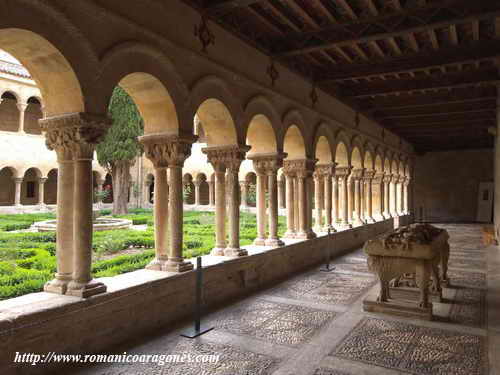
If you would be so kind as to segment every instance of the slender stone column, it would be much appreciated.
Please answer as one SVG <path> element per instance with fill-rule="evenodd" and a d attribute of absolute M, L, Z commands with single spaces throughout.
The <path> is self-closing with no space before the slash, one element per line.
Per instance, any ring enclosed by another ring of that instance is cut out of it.
<path fill-rule="evenodd" d="M 195 187 L 195 204 L 196 206 L 200 206 L 201 204 L 201 192 L 200 194 L 201 189 L 201 185 L 203 181 L 197 179 L 193 182 Z"/>
<path fill-rule="evenodd" d="M 323 177 L 317 169 L 314 173 L 314 184 L 315 190 L 314 188 L 315 204 L 315 223 L 314 230 L 317 232 L 321 232 L 323 229 L 323 220 L 324 200 Z"/>
<path fill-rule="evenodd" d="M 214 166 L 215 172 L 215 203 L 216 209 L 215 213 L 216 219 L 216 239 L 215 248 L 212 250 L 211 255 L 224 255 L 224 251 L 227 246 L 226 237 L 226 192 L 225 173 L 226 165 L 220 165 L 217 167 Z"/>
<path fill-rule="evenodd" d="M 169 243 L 170 250 L 168 258 L 163 270 L 171 272 L 183 272 L 192 270 L 194 266 L 191 262 L 184 260 L 182 252 L 183 246 L 183 192 L 182 169 L 185 161 L 191 154 L 191 146 L 196 140 L 197 136 L 183 136 L 182 138 L 177 136 L 165 136 L 167 148 L 166 158 L 168 163 L 169 191 L 168 225 L 170 234 Z"/>
<path fill-rule="evenodd" d="M 17 107 L 19 111 L 19 133 L 25 133 L 24 127 L 25 121 L 25 112 L 27 108 L 28 104 L 29 103 L 17 103 Z"/>
<path fill-rule="evenodd" d="M 340 217 L 339 203 L 339 179 L 336 174 L 334 177 L 333 175 L 332 186 L 333 193 L 332 198 L 332 219 L 333 223 L 332 224 L 335 229 L 338 225 L 338 221 Z"/>
<path fill-rule="evenodd" d="M 159 167 L 155 167 L 154 203 L 154 226 L 155 248 L 155 258 L 146 267 L 146 269 L 157 270 L 163 270 L 168 258 L 168 209 L 169 203 L 168 198 L 169 194 L 169 190 L 167 178 L 167 168 L 165 167 L 166 161 L 163 163 L 153 162 Z"/>
<path fill-rule="evenodd" d="M 370 224 L 375 222 L 375 220 L 373 216 L 373 191 L 372 186 L 373 180 L 375 173 L 374 171 L 365 171 L 365 175 L 364 179 L 365 183 L 366 190 L 365 188 L 366 210 L 366 222 Z"/>
<path fill-rule="evenodd" d="M 294 173 L 290 171 L 284 170 L 284 172 L 286 179 L 286 196 L 287 200 L 286 204 L 287 212 L 287 230 L 284 236 L 286 238 L 294 238 L 296 234 L 295 227 L 295 211 L 294 213 L 295 206 L 294 201 L 295 197 L 294 186 L 294 181 L 295 177 Z"/>
<path fill-rule="evenodd" d="M 256 183 L 256 195 L 257 217 L 257 237 L 254 241 L 254 245 L 264 246 L 267 237 L 266 234 L 266 213 L 265 190 L 265 178 L 266 180 L 265 170 L 256 171 L 257 180 Z"/>
<path fill-rule="evenodd" d="M 391 187 L 392 203 L 392 213 L 394 217 L 399 216 L 398 209 L 398 196 L 397 191 L 399 176 L 397 176 L 397 175 L 393 177 L 393 182 Z"/>
<path fill-rule="evenodd" d="M 103 138 L 111 124 L 110 120 L 103 116 L 98 116 L 85 113 L 73 113 L 58 117 L 46 118 L 39 121 L 41 129 L 46 135 L 46 143 L 50 149 L 54 149 L 59 152 L 70 152 L 74 161 L 74 184 L 72 193 L 73 203 L 73 213 L 72 217 L 73 223 L 73 256 L 72 279 L 67 286 L 66 294 L 86 298 L 106 291 L 105 285 L 92 279 L 91 273 L 92 253 L 93 217 L 92 213 L 93 205 L 93 187 L 92 160 L 96 144 Z M 63 206 L 61 210 L 68 209 L 60 199 L 66 199 L 70 197 L 62 193 L 63 197 L 58 197 L 58 206 Z M 58 216 L 58 221 L 65 220 Z"/>
<path fill-rule="evenodd" d="M 295 172 L 293 181 L 294 187 L 294 218 L 295 232 L 295 236 L 296 238 L 299 230 L 299 220 L 300 215 L 299 208 L 299 181 L 296 172 Z"/>
<path fill-rule="evenodd" d="M 361 181 L 363 176 L 364 170 L 362 169 L 357 169 L 353 171 L 354 193 L 354 210 L 353 221 L 355 226 L 360 226 L 364 224 L 361 217 L 361 208 L 362 210 L 361 199 L 362 195 L 361 190 Z"/>
<path fill-rule="evenodd" d="M 373 217 L 377 221 L 381 221 L 385 220 L 384 213 L 384 181 L 383 183 L 384 175 L 382 172 L 376 172 L 373 179 L 371 184 L 372 188 L 372 202 L 374 201 Z"/>
<path fill-rule="evenodd" d="M 348 177 L 347 182 L 348 189 L 347 192 L 347 198 L 348 218 L 348 222 L 352 225 L 354 221 L 354 217 L 355 201 L 355 188 L 354 186 L 355 184 L 353 175 L 352 175 Z"/>
<path fill-rule="evenodd" d="M 286 190 L 285 185 L 284 174 L 282 177 L 278 179 L 278 209 L 282 209 L 286 208 Z"/>
<path fill-rule="evenodd" d="M 332 231 L 336 231 L 333 225 L 332 220 L 332 177 L 334 174 L 335 167 L 333 166 L 328 170 L 323 170 L 324 194 L 325 218 L 325 224 L 323 230 L 324 232 L 328 232 L 328 230 Z"/>
<path fill-rule="evenodd" d="M 405 211 L 404 199 L 405 183 L 405 178 L 404 176 L 400 176 L 400 183 L 399 188 L 400 186 L 399 203 L 399 211 L 401 215 L 405 215 L 406 212 Z"/>
<path fill-rule="evenodd" d="M 389 174 L 386 174 L 384 177 L 384 217 L 388 219 L 392 217 L 390 207 L 391 198 L 390 185 L 391 177 L 393 177 Z"/>
<path fill-rule="evenodd" d="M 16 206 L 20 206 L 21 204 L 21 188 L 23 180 L 23 178 L 19 178 L 15 177 L 17 178 L 13 178 L 15 184 L 15 188 L 14 205 Z"/>
<path fill-rule="evenodd" d="M 210 207 L 214 207 L 215 205 L 215 185 L 214 181 L 208 181 L 209 191 L 209 205 Z"/>
<path fill-rule="evenodd" d="M 245 181 L 240 181 L 239 184 L 240 184 L 241 196 L 241 207 L 244 208 L 248 208 L 248 189 L 249 183 Z"/>
<path fill-rule="evenodd" d="M 145 207 L 148 207 L 150 204 L 150 194 L 151 184 L 153 184 L 153 181 L 149 180 L 146 180 L 144 185 L 144 189 L 143 200 Z"/>
<path fill-rule="evenodd" d="M 278 167 L 274 168 L 269 168 L 267 171 L 268 182 L 269 198 L 269 236 L 266 242 L 266 246 L 283 246 L 284 242 L 279 239 L 278 234 L 278 196 L 277 175 Z"/>
<path fill-rule="evenodd" d="M 403 191 L 404 196 L 403 201 L 404 199 L 404 213 L 408 215 L 410 214 L 409 210 L 408 199 L 408 193 L 409 189 L 408 188 L 409 184 L 409 180 L 410 179 L 406 178 L 403 185 L 404 185 L 404 193 Z"/>
<path fill-rule="evenodd" d="M 39 178 L 38 181 L 38 205 L 44 205 L 44 189 L 45 183 L 47 180 L 47 178 Z"/>
<path fill-rule="evenodd" d="M 236 257 L 245 256 L 249 253 L 244 249 L 240 249 L 240 212 L 239 208 L 240 204 L 240 192 L 238 179 L 241 162 L 245 159 L 245 154 L 250 148 L 247 145 L 230 151 L 227 157 L 229 196 L 229 244 L 224 253 L 225 256 Z"/>
<path fill-rule="evenodd" d="M 51 143 L 49 147 L 56 150 L 58 164 L 57 181 L 57 208 L 56 249 L 57 271 L 53 280 L 46 283 L 44 287 L 44 291 L 60 294 L 65 294 L 69 283 L 72 279 L 73 267 L 73 202 L 74 180 L 74 165 L 71 152 L 61 144 Z"/>

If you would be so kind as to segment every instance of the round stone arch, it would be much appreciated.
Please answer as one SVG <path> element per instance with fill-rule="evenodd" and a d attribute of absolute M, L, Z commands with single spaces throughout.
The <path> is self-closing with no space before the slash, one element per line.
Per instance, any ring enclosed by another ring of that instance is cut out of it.
<path fill-rule="evenodd" d="M 351 166 L 351 158 L 350 160 L 351 152 L 351 147 L 349 138 L 345 132 L 341 129 L 336 132 L 335 136 L 334 153 L 334 160 L 337 164 L 338 167 L 347 167 Z"/>
<path fill-rule="evenodd" d="M 364 149 L 363 142 L 360 136 L 358 135 L 354 135 L 351 139 L 351 153 L 350 158 L 351 162 L 351 166 L 356 169 L 360 169 L 364 168 L 364 153 L 365 155 Z"/>
<path fill-rule="evenodd" d="M 331 164 L 334 162 L 335 154 L 334 147 L 335 143 L 335 139 L 331 128 L 328 124 L 324 122 L 320 122 L 317 127 L 314 137 L 314 142 L 313 146 L 315 158 L 318 160 L 318 164 Z"/>
<path fill-rule="evenodd" d="M 271 101 L 266 97 L 262 95 L 256 95 L 249 100 L 245 106 L 245 112 L 244 127 L 245 137 L 248 145 L 252 147 L 250 153 L 282 152 L 282 149 L 278 149 L 278 140 L 281 136 L 282 126 L 280 117 Z M 262 130 L 262 134 L 255 134 L 255 130 Z M 259 138 L 262 141 L 262 145 L 258 144 Z"/>
<path fill-rule="evenodd" d="M 133 42 L 127 42 L 114 47 L 103 56 L 99 78 L 101 88 L 99 98 L 99 103 L 102 111 L 106 111 L 114 89 L 118 85 L 128 93 L 134 101 L 144 120 L 145 134 L 166 133 L 176 135 L 183 133 L 191 134 L 193 130 L 193 119 L 187 118 L 185 104 L 188 99 L 188 90 L 170 60 L 159 50 L 152 46 Z"/>
<path fill-rule="evenodd" d="M 244 127 L 239 124 L 243 124 L 244 114 L 240 104 L 225 82 L 216 76 L 206 76 L 197 81 L 192 87 L 190 92 L 189 108 L 187 112 L 192 124 L 193 124 L 195 115 L 197 115 L 205 134 L 208 147 L 245 145 L 245 138 Z"/>
<path fill-rule="evenodd" d="M 20 95 L 15 91 L 11 89 L 6 89 L 2 91 L 0 91 L 0 98 L 4 99 L 3 98 L 3 97 L 5 94 L 9 94 L 13 96 L 15 99 L 17 103 L 23 102 L 22 101 L 22 99 Z"/>
<path fill-rule="evenodd" d="M 391 174 L 392 155 L 392 153 L 386 150 L 383 157 L 383 170 L 385 174 Z"/>
<path fill-rule="evenodd" d="M 287 158 L 288 160 L 297 159 L 304 159 L 313 156 L 312 142 L 308 145 L 306 137 L 305 124 L 304 120 L 300 112 L 296 109 L 291 109 L 283 116 L 282 121 L 283 127 L 282 138 L 278 140 L 278 147 L 288 154 Z"/>
<path fill-rule="evenodd" d="M 37 84 L 44 99 L 45 116 L 50 117 L 64 114 L 80 112 L 99 113 L 98 108 L 95 103 L 96 93 L 94 85 L 98 72 L 99 60 L 93 48 L 80 31 L 67 19 L 65 15 L 45 2 L 19 1 L 14 8 L 9 2 L 0 2 L 0 12 L 3 16 L 0 21 L 0 44 L 4 50 L 14 56 L 30 73 Z"/>
<path fill-rule="evenodd" d="M 2 189 L 0 189 L 0 206 L 9 206 L 14 205 L 15 201 L 15 183 L 14 179 L 19 177 L 19 173 L 17 169 L 13 167 L 9 166 L 0 167 L 0 186 L 2 186 Z"/>
<path fill-rule="evenodd" d="M 378 145 L 375 149 L 374 153 L 375 157 L 374 164 L 374 168 L 377 173 L 383 173 L 384 171 L 384 151 L 382 147 Z"/>

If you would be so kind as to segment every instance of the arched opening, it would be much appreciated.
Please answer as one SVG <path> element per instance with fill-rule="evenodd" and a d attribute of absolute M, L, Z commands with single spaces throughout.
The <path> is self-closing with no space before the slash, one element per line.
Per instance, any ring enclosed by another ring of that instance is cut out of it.
<path fill-rule="evenodd" d="M 18 103 L 17 98 L 12 92 L 7 91 L 2 94 L 0 104 L 0 131 L 19 132 L 19 120 L 20 114 L 19 110 L 17 106 Z"/>
<path fill-rule="evenodd" d="M 332 154 L 330 144 L 328 140 L 325 136 L 320 136 L 318 140 L 316 145 L 315 156 L 318 160 L 317 164 L 322 165 L 330 164 L 333 162 L 332 158 Z"/>
<path fill-rule="evenodd" d="M 38 204 L 39 200 L 39 180 L 42 175 L 40 171 L 36 168 L 31 168 L 26 171 L 24 175 L 23 180 L 21 187 L 21 201 L 20 201 L 22 205 L 34 205 Z"/>
<path fill-rule="evenodd" d="M 256 174 L 253 172 L 248 172 L 245 177 L 245 181 L 247 184 L 247 206 L 252 207 L 256 207 Z"/>
<path fill-rule="evenodd" d="M 9 206 L 14 205 L 15 201 L 15 183 L 14 178 L 18 177 L 15 169 L 9 167 L 5 167 L 0 170 L 0 186 L 2 187 L 0 190 L 0 206 Z"/>
<path fill-rule="evenodd" d="M 362 169 L 363 167 L 363 160 L 360 149 L 356 146 L 353 149 L 351 159 L 351 164 L 354 170 L 355 169 Z"/>
<path fill-rule="evenodd" d="M 60 51 L 51 43 L 40 35 L 27 30 L 10 28 L 0 30 L 0 47 L 20 62 L 29 72 L 39 89 L 44 100 L 44 109 L 48 117 L 62 114 L 84 112 L 85 108 L 83 96 L 80 84 L 72 67 Z"/>
<path fill-rule="evenodd" d="M 30 134 L 41 135 L 41 130 L 38 121 L 39 119 L 43 118 L 42 107 L 40 100 L 34 97 L 29 98 L 25 112 L 24 129 L 26 133 Z"/>
<path fill-rule="evenodd" d="M 337 145 L 335 155 L 335 163 L 336 161 L 338 167 L 348 167 L 349 165 L 349 160 L 347 147 L 343 142 L 339 142 Z"/>
<path fill-rule="evenodd" d="M 207 147 L 221 146 L 236 146 L 238 143 L 236 130 L 233 118 L 226 105 L 217 99 L 206 99 L 199 107 L 196 113 L 205 136 Z"/>
<path fill-rule="evenodd" d="M 275 153 L 277 152 L 277 144 L 275 132 L 269 119 L 264 115 L 259 114 L 253 117 L 250 123 L 247 133 L 247 138 L 246 142 L 251 148 L 248 154 L 249 155 Z"/>
<path fill-rule="evenodd" d="M 55 205 L 57 202 L 57 180 L 58 170 L 56 169 L 51 169 L 47 175 L 47 179 L 45 183 L 44 192 L 44 200 L 45 204 L 50 205 Z"/>
<path fill-rule="evenodd" d="M 179 123 L 176 109 L 173 100 L 164 85 L 155 77 L 149 73 L 138 72 L 129 74 L 120 80 L 118 85 L 125 90 L 135 103 L 140 114 L 144 122 L 144 134 L 154 134 L 159 133 L 178 134 L 179 130 Z"/>
<path fill-rule="evenodd" d="M 102 202 L 108 204 L 113 203 L 113 182 L 111 174 L 107 173 L 105 177 L 102 189 L 107 192 Z"/>
<path fill-rule="evenodd" d="M 195 201 L 199 203 L 199 205 L 208 205 L 209 203 L 209 186 L 208 184 L 206 175 L 203 173 L 201 173 L 197 175 L 196 180 L 196 184 L 198 185 L 196 189 L 196 193 L 200 196 L 195 196 Z"/>
<path fill-rule="evenodd" d="M 383 177 L 384 169 L 383 160 L 380 154 L 376 153 L 374 166 L 375 170 L 375 177 L 374 181 L 372 185 L 372 198 L 374 218 L 379 221 L 383 220 L 384 218 L 383 214 L 384 210 L 383 203 Z"/>
<path fill-rule="evenodd" d="M 306 157 L 306 151 L 304 139 L 300 130 L 298 126 L 292 124 L 288 129 L 285 135 L 284 142 L 284 152 L 288 154 L 286 160 L 305 159 Z"/>
<path fill-rule="evenodd" d="M 188 173 L 185 173 L 183 177 L 183 199 L 185 204 L 187 204 L 191 205 L 195 203 L 195 188 L 192 175 Z"/>

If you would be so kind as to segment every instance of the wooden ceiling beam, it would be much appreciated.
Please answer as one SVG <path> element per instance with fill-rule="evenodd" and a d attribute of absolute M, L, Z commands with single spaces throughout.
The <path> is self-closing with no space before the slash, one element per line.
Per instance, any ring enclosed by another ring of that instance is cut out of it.
<path fill-rule="evenodd" d="M 500 55 L 500 45 L 497 40 L 489 40 L 448 48 L 443 48 L 439 51 L 430 53 L 425 51 L 407 56 L 403 56 L 375 64 L 362 63 L 346 65 L 337 67 L 335 71 L 326 73 L 321 78 L 323 82 L 355 78 L 360 78 L 368 76 L 376 76 L 382 74 L 390 74 L 427 69 L 445 65 L 473 62 L 477 60 L 488 60 L 497 59 Z"/>
<path fill-rule="evenodd" d="M 369 42 L 369 44 L 371 46 L 372 50 L 374 50 L 376 54 L 383 58 L 385 57 L 385 54 L 380 47 L 376 41 L 373 41 Z"/>
<path fill-rule="evenodd" d="M 432 45 L 435 50 L 439 50 L 440 46 L 439 47 L 439 43 L 435 30 L 433 29 L 429 29 L 428 32 L 431 42 Z"/>
<path fill-rule="evenodd" d="M 266 1 L 264 0 L 218 0 L 220 1 L 214 2 L 206 8 L 207 13 L 212 13 L 220 15 L 226 14 L 238 8 L 251 6 L 250 5 Z"/>
<path fill-rule="evenodd" d="M 309 53 L 319 50 L 332 48 L 336 46 L 348 45 L 354 43 L 367 43 L 392 37 L 410 35 L 414 33 L 424 32 L 430 29 L 437 29 L 446 28 L 452 25 L 468 24 L 482 20 L 490 20 L 500 16 L 500 3 L 494 4 L 489 7 L 491 11 L 486 12 L 481 8 L 477 11 L 478 3 L 469 0 L 469 6 L 463 6 L 462 9 L 466 15 L 461 17 L 451 16 L 445 19 L 441 18 L 437 21 L 428 23 L 409 26 L 407 22 L 401 22 L 391 27 L 392 31 L 385 31 L 381 32 L 379 27 L 371 27 L 373 23 L 360 21 L 358 23 L 358 29 L 368 29 L 369 31 L 359 35 L 354 36 L 350 33 L 345 32 L 346 25 L 340 23 L 330 27 L 333 40 L 323 41 L 321 35 L 325 33 L 326 29 L 320 29 L 319 31 L 311 33 L 302 33 L 296 36 L 298 46 L 303 45 L 302 41 L 307 38 L 313 41 L 305 46 L 280 51 L 275 54 L 275 57 L 285 57 Z M 287 35 L 287 41 L 295 39 L 294 36 Z"/>
<path fill-rule="evenodd" d="M 379 14 L 379 12 L 376 6 L 373 1 L 374 0 L 364 0 L 364 2 L 366 6 L 369 10 L 372 15 L 374 16 L 378 16 Z"/>
<path fill-rule="evenodd" d="M 283 35 L 283 33 L 281 29 L 276 25 L 270 21 L 265 17 L 255 10 L 250 7 L 246 8 L 245 11 L 249 13 L 260 22 L 265 25 L 268 29 L 273 30 L 276 34 Z"/>
<path fill-rule="evenodd" d="M 469 114 L 481 113 L 496 112 L 496 108 L 486 108 L 484 109 L 462 111 L 439 112 L 429 113 L 413 114 L 399 115 L 377 116 L 376 118 L 381 121 L 393 119 L 406 119 L 411 118 L 409 119 L 424 117 L 436 117 L 456 115 Z"/>
<path fill-rule="evenodd" d="M 346 0 L 335 0 L 338 5 L 343 8 L 348 15 L 354 20 L 357 20 L 358 18 L 357 14 L 356 14 L 352 8 L 348 3 Z"/>
<path fill-rule="evenodd" d="M 378 95 L 384 95 L 401 93 L 403 92 L 462 87 L 470 85 L 486 84 L 490 83 L 493 84 L 500 81 L 500 74 L 496 68 L 486 69 L 468 72 L 462 72 L 447 74 L 432 75 L 428 77 L 394 80 L 373 83 L 362 85 L 353 85 L 350 87 L 345 87 L 345 95 L 349 97 L 366 97 Z"/>
<path fill-rule="evenodd" d="M 365 52 L 361 49 L 359 45 L 355 43 L 353 43 L 351 47 L 359 56 L 365 60 L 367 60 L 369 59 Z"/>
<path fill-rule="evenodd" d="M 456 25 L 450 25 L 449 29 L 450 39 L 451 43 L 455 45 L 459 45 L 458 36 Z"/>
<path fill-rule="evenodd" d="M 395 53 L 395 54 L 399 56 L 402 55 L 402 51 L 399 46 L 395 39 L 396 38 L 388 38 L 388 40 L 387 40 L 389 44 Z"/>
<path fill-rule="evenodd" d="M 330 11 L 331 10 L 327 9 L 321 0 L 312 0 L 312 2 L 328 20 L 331 23 L 337 23 L 337 21 Z"/>
<path fill-rule="evenodd" d="M 399 121 L 396 125 L 386 123 L 384 126 L 393 131 L 397 131 L 401 128 L 413 127 L 432 126 L 440 127 L 444 128 L 447 126 L 451 126 L 459 124 L 467 124 L 471 125 L 474 124 L 478 126 L 482 126 L 486 124 L 492 125 L 491 124 L 496 121 L 496 118 L 490 116 L 488 117 L 475 118 L 469 119 L 463 118 L 455 119 L 448 121 L 441 120 L 436 122 L 435 119 L 431 119 L 431 121 L 427 121 L 420 119 L 417 121 L 404 123 L 403 121 Z"/>
<path fill-rule="evenodd" d="M 294 1 L 296 0 L 286 0 L 286 4 L 296 13 L 300 15 L 300 17 L 304 19 L 308 26 L 309 26 L 314 29 L 320 28 L 317 22 L 300 6 Z"/>
<path fill-rule="evenodd" d="M 301 30 L 298 26 L 287 17 L 271 2 L 266 2 L 265 4 L 267 8 L 265 9 L 269 9 L 275 16 L 276 17 L 289 27 L 297 32 L 300 32 Z"/>
<path fill-rule="evenodd" d="M 398 98 L 391 98 L 389 101 L 393 103 L 390 105 L 379 105 L 376 103 L 366 104 L 366 106 L 370 106 L 372 108 L 368 112 L 380 111 L 403 110 L 409 109 L 426 108 L 439 106 L 440 107 L 450 105 L 455 105 L 471 103 L 490 102 L 496 102 L 497 98 L 496 96 L 477 97 L 454 100 L 448 94 L 444 96 L 432 98 L 432 96 L 427 96 L 422 97 L 420 101 L 414 100 L 413 103 L 415 104 L 398 105 Z"/>

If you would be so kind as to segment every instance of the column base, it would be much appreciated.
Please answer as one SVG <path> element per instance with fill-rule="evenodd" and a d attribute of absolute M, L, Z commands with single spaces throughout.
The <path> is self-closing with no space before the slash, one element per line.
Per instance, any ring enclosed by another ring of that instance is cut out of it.
<path fill-rule="evenodd" d="M 362 226 L 366 224 L 360 219 L 355 219 L 353 223 L 353 226 L 356 227 Z"/>
<path fill-rule="evenodd" d="M 329 226 L 325 226 L 322 230 L 322 232 L 328 233 L 328 231 L 333 232 L 337 232 L 337 231 L 333 225 L 327 225 Z"/>
<path fill-rule="evenodd" d="M 297 233 L 296 237 L 294 238 L 307 240 L 309 239 L 313 239 L 317 237 L 316 233 L 315 233 L 311 230 L 304 232 L 300 233 L 302 232 Z"/>
<path fill-rule="evenodd" d="M 253 243 L 256 246 L 266 246 L 266 239 L 264 238 L 256 238 Z"/>
<path fill-rule="evenodd" d="M 389 219 L 393 217 L 391 214 L 386 212 L 386 213 L 383 214 L 383 215 L 385 219 Z"/>
<path fill-rule="evenodd" d="M 324 227 L 322 226 L 315 226 L 314 228 L 314 232 L 319 233 L 324 231 Z"/>
<path fill-rule="evenodd" d="M 213 248 L 210 254 L 210 255 L 215 256 L 224 256 L 225 254 L 224 255 L 225 248 L 217 247 L 215 248 Z"/>
<path fill-rule="evenodd" d="M 226 248 L 224 251 L 224 255 L 228 257 L 238 257 L 247 256 L 248 254 L 247 250 L 243 249 L 230 248 Z"/>
<path fill-rule="evenodd" d="M 57 277 L 52 280 L 47 282 L 44 286 L 44 291 L 50 293 L 60 294 L 62 295 L 66 293 L 68 286 L 68 285 L 71 281 L 71 276 L 63 276 L 57 275 L 55 276 Z"/>
<path fill-rule="evenodd" d="M 145 269 L 159 271 L 163 270 L 167 262 L 167 260 L 166 259 L 162 259 L 154 258 L 145 268 Z"/>
<path fill-rule="evenodd" d="M 268 239 L 265 241 L 265 245 L 267 246 L 274 247 L 280 247 L 285 245 L 284 242 L 279 239 L 280 238 L 276 238 L 274 239 Z"/>
<path fill-rule="evenodd" d="M 296 232 L 294 231 L 286 231 L 286 232 L 283 237 L 283 238 L 292 239 L 296 238 Z"/>
<path fill-rule="evenodd" d="M 352 229 L 353 228 L 352 224 L 348 223 L 341 223 L 339 226 L 339 227 L 341 230 L 345 230 Z"/>
<path fill-rule="evenodd" d="M 75 281 L 71 281 L 68 285 L 67 292 L 66 290 L 66 295 L 76 296 L 82 298 L 88 298 L 92 296 L 106 292 L 107 288 L 105 284 L 98 282 L 94 280 L 90 280 L 89 282 L 84 284 Z"/>
<path fill-rule="evenodd" d="M 370 217 L 366 219 L 366 223 L 368 224 L 372 224 L 376 223 L 376 220 L 372 217 Z"/>
<path fill-rule="evenodd" d="M 185 261 L 170 260 L 165 263 L 165 264 L 162 270 L 168 272 L 175 272 L 177 273 L 186 272 L 194 269 L 193 263 Z"/>

